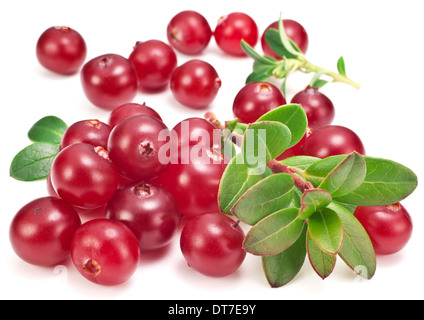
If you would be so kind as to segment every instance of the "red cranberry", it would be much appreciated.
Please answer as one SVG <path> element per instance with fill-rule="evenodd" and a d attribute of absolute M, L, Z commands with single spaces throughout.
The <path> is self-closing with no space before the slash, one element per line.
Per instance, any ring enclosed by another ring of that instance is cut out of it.
<path fill-rule="evenodd" d="M 91 145 L 83 143 L 77 143 L 71 145 L 60 151 L 53 162 L 51 170 L 51 181 L 55 191 L 62 199 L 75 206 L 87 209 L 91 209 L 99 207 L 107 203 L 113 197 L 118 185 L 118 175 L 117 171 L 109 159 L 107 151 L 101 147 L 95 147 Z"/>
<path fill-rule="evenodd" d="M 100 146 L 106 149 L 107 145 L 108 138 L 111 130 L 110 126 L 96 119 L 92 119 L 90 120 L 78 121 L 67 128 L 62 137 L 60 145 L 60 149 L 63 149 L 68 146 L 75 143 L 85 143 L 90 144 L 94 146 Z"/>
<path fill-rule="evenodd" d="M 240 123 L 252 123 L 259 119 L 264 114 L 273 109 L 286 104 L 286 100 L 280 89 L 270 83 L 262 82 L 253 82 L 247 84 L 239 91 L 234 100 L 233 105 L 233 113 Z"/>
<path fill-rule="evenodd" d="M 22 259 L 28 263 L 43 266 L 49 266 L 57 264 L 69 257 L 70 253 L 71 240 L 74 233 L 81 224 L 81 220 L 73 207 L 61 199 L 53 197 L 44 197 L 32 201 L 20 209 L 13 219 L 10 228 L 10 240 L 15 253 Z"/>
<path fill-rule="evenodd" d="M 305 155 L 321 158 L 325 158 L 330 156 L 351 153 L 355 151 L 361 154 L 365 155 L 365 149 L 362 142 L 358 136 L 358 135 L 348 128 L 341 126 L 330 125 L 318 129 L 312 132 L 310 136 L 306 140 L 301 151 Z"/>
<path fill-rule="evenodd" d="M 285 19 L 283 23 L 284 28 L 287 35 L 299 48 L 305 55 L 308 49 L 309 41 L 308 34 L 302 25 L 297 22 L 293 20 Z M 277 21 L 267 27 L 263 34 L 261 38 L 261 43 L 264 54 L 272 57 L 276 59 L 281 59 L 282 57 L 276 54 L 269 46 L 265 38 L 265 34 L 269 29 L 273 29 L 278 30 L 279 28 L 279 22 Z"/>
<path fill-rule="evenodd" d="M 308 134 L 307 132 L 297 144 L 290 148 L 289 148 L 278 157 L 276 159 L 277 161 L 281 161 L 288 158 L 302 155 L 302 149 L 304 144 L 305 144 Z"/>
<path fill-rule="evenodd" d="M 182 231 L 180 241 L 181 250 L 185 259 L 190 267 L 205 275 L 212 277 L 225 277 L 235 272 L 241 265 L 245 259 L 246 253 L 242 246 L 245 235 L 241 227 L 230 218 L 221 213 L 206 213 L 198 216 L 187 222 Z"/>
<path fill-rule="evenodd" d="M 359 220 L 369 235 L 374 247 L 376 254 L 381 255 L 388 255 L 396 253 L 402 250 L 409 241 L 412 235 L 413 225 L 411 217 L 403 205 L 398 203 L 386 206 L 366 207 L 357 207 L 354 213 L 355 217 Z"/>
<path fill-rule="evenodd" d="M 186 106 L 196 109 L 202 109 L 208 107 L 216 97 L 221 86 L 221 81 L 216 71 L 213 66 L 206 62 L 201 60 L 195 59 L 196 60 L 191 60 L 178 67 L 174 72 L 171 79 L 171 90 L 177 101 Z"/>
<path fill-rule="evenodd" d="M 171 133 L 163 122 L 153 117 L 142 115 L 137 115 L 124 120 L 114 127 L 109 137 L 108 148 L 110 157 L 120 174 L 133 180 L 148 180 L 161 174 L 167 167 L 169 163 L 163 163 L 159 149 L 169 142 L 165 138 L 162 141 L 160 135 L 169 138 Z"/>
<path fill-rule="evenodd" d="M 156 91 L 163 90 L 169 83 L 172 74 L 177 65 L 177 57 L 172 48 L 167 44 L 158 40 L 150 40 L 145 42 L 137 42 L 132 52 L 129 57 L 129 59 L 136 69 L 141 89 L 149 91 Z"/>
<path fill-rule="evenodd" d="M 183 11 L 174 16 L 169 23 L 167 27 L 167 35 L 169 43 L 176 49 L 181 52 L 186 54 L 193 55 L 198 54 L 204 50 L 208 45 L 212 36 L 212 31 L 206 19 L 202 15 L 197 12 L 188 10 L 189 11 Z"/>
<path fill-rule="evenodd" d="M 135 234 L 139 242 L 142 251 L 155 250 L 163 247 L 169 244 L 178 230 L 180 215 L 178 206 L 176 201 L 170 193 L 164 188 L 154 184 L 143 182 L 136 182 L 124 186 L 117 190 L 116 195 L 108 202 L 106 218 L 117 220 L 127 225 Z"/>
<path fill-rule="evenodd" d="M 178 149 L 191 146 L 193 145 L 200 144 L 206 148 L 211 148 L 218 144 L 216 142 L 220 142 L 220 137 L 219 132 L 213 124 L 205 119 L 201 118 L 193 117 L 184 120 L 180 122 L 173 128 L 173 132 L 175 132 L 178 138 Z"/>
<path fill-rule="evenodd" d="M 253 19 L 247 14 L 239 12 L 235 12 L 220 18 L 214 32 L 214 36 L 218 47 L 228 54 L 236 56 L 246 56 L 246 55 L 241 46 L 241 40 L 246 41 L 250 46 L 254 47 L 258 40 L 259 33 L 257 25 Z"/>
<path fill-rule="evenodd" d="M 109 286 L 122 284 L 130 279 L 137 269 L 140 257 L 140 250 L 138 242 L 133 232 L 121 222 L 102 218 L 91 220 L 80 226 L 73 236 L 71 244 L 71 255 L 74 264 L 79 273 L 89 280 L 97 284 Z"/>
<path fill-rule="evenodd" d="M 76 73 L 81 67 L 85 60 L 87 52 L 86 43 L 80 34 L 76 31 L 68 27 L 62 26 L 60 27 L 52 27 L 43 32 L 43 33 L 38 40 L 36 47 L 36 55 L 41 65 L 51 71 L 61 74 L 67 75 Z"/>
<path fill-rule="evenodd" d="M 113 128 L 119 123 L 125 119 L 135 115 L 144 115 L 154 117 L 161 121 L 163 120 L 156 111 L 149 107 L 145 104 L 130 103 L 126 103 L 113 110 L 110 114 L 108 121 L 111 128 Z"/>
<path fill-rule="evenodd" d="M 128 59 L 116 54 L 107 54 L 95 58 L 86 63 L 81 72 L 81 78 L 83 89 L 88 99 L 96 106 L 107 110 L 111 110 L 122 104 L 132 100 L 137 94 L 138 83 L 136 71 Z"/>

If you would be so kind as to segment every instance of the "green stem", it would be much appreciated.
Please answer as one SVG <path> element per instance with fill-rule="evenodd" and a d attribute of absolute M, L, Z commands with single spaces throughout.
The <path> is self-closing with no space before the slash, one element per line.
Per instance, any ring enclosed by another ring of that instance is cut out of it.
<path fill-rule="evenodd" d="M 301 68 L 303 72 L 307 73 L 314 72 L 329 76 L 329 77 L 333 78 L 333 82 L 341 82 L 352 86 L 358 89 L 362 86 L 360 84 L 345 76 L 341 74 L 328 69 L 317 66 L 307 61 L 305 61 L 305 62 Z"/>

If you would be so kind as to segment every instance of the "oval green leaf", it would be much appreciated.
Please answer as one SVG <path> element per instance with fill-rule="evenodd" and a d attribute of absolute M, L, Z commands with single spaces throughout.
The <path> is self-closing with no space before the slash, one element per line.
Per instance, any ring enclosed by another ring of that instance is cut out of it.
<path fill-rule="evenodd" d="M 324 190 L 316 189 L 309 189 L 304 192 L 301 199 L 301 207 L 299 213 L 299 217 L 302 219 L 306 219 L 308 218 L 317 211 L 328 206 L 332 202 L 332 198 L 329 192 Z"/>
<path fill-rule="evenodd" d="M 61 139 L 64 133 L 68 127 L 65 122 L 57 117 L 53 116 L 48 116 L 41 119 L 32 126 L 28 133 L 29 139 L 34 142 L 38 142 L 56 144 L 60 144 Z"/>
<path fill-rule="evenodd" d="M 307 237 L 307 251 L 310 263 L 313 268 L 318 275 L 323 279 L 327 278 L 333 272 L 337 259 L 335 255 L 331 255 L 326 253 L 319 248 L 311 238 L 308 232 Z"/>

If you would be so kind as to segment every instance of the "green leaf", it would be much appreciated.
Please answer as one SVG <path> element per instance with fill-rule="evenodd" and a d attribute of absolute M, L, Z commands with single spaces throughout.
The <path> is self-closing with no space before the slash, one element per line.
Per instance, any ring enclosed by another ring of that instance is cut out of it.
<path fill-rule="evenodd" d="M 279 162 L 281 163 L 288 166 L 301 168 L 299 169 L 304 170 L 305 170 L 309 167 L 316 162 L 322 160 L 319 158 L 308 156 L 297 156 L 293 157 L 287 158 Z"/>
<path fill-rule="evenodd" d="M 366 163 L 362 155 L 356 152 L 350 154 L 335 167 L 320 184 L 319 188 L 326 190 L 334 197 L 338 197 L 343 196 L 351 192 L 360 186 L 363 182 L 365 178 L 366 174 Z"/>
<path fill-rule="evenodd" d="M 280 18 L 278 23 L 279 29 L 279 33 L 281 42 L 286 51 L 292 55 L 297 58 L 303 57 L 303 54 L 296 44 L 287 36 L 284 26 L 283 20 L 280 14 Z"/>
<path fill-rule="evenodd" d="M 268 65 L 272 66 L 275 65 L 275 59 L 273 59 L 270 57 L 260 55 L 259 53 L 255 51 L 255 49 L 250 46 L 246 41 L 242 40 L 241 42 L 241 46 L 245 53 L 259 63 L 263 65 Z"/>
<path fill-rule="evenodd" d="M 336 156 L 331 156 L 327 158 L 321 159 L 317 158 L 318 160 L 314 162 L 308 167 L 304 171 L 304 178 L 308 181 L 312 183 L 317 188 L 328 175 L 339 163 L 345 159 L 346 155 L 338 155 Z"/>
<path fill-rule="evenodd" d="M 243 244 L 245 250 L 255 255 L 267 256 L 279 254 L 294 244 L 301 234 L 306 223 L 298 217 L 298 208 L 285 208 L 268 216 L 252 227 L 247 234 Z"/>
<path fill-rule="evenodd" d="M 307 251 L 310 263 L 317 274 L 323 279 L 327 278 L 333 271 L 337 260 L 336 256 L 328 254 L 323 251 L 317 246 L 308 233 L 306 242 L 307 246 Z"/>
<path fill-rule="evenodd" d="M 346 77 L 346 73 L 345 62 L 343 57 L 340 57 L 337 63 L 337 68 L 339 73 L 344 76 Z"/>
<path fill-rule="evenodd" d="M 271 49 L 278 55 L 281 57 L 284 57 L 290 59 L 295 59 L 297 58 L 299 54 L 298 52 L 295 54 L 290 51 L 292 50 L 288 50 L 282 42 L 279 30 L 274 29 L 270 29 L 266 31 L 265 36 L 266 41 Z M 293 51 L 293 46 L 292 49 Z"/>
<path fill-rule="evenodd" d="M 300 219 L 306 219 L 308 218 L 317 211 L 326 207 L 332 202 L 332 198 L 329 192 L 324 190 L 316 189 L 305 190 L 301 199 L 301 207 L 299 213 Z"/>
<path fill-rule="evenodd" d="M 336 212 L 328 208 L 324 208 L 314 213 L 309 219 L 308 222 L 308 230 L 310 235 L 312 239 L 322 251 L 332 255 L 336 255 L 340 250 L 342 246 L 344 233 L 343 230 L 343 225 L 341 221 Z"/>
<path fill-rule="evenodd" d="M 269 284 L 273 288 L 282 287 L 294 279 L 301 269 L 304 263 L 306 256 L 306 234 L 307 228 L 304 228 L 302 233 L 294 244 L 284 251 L 277 255 L 262 257 L 262 264 L 265 275 Z"/>
<path fill-rule="evenodd" d="M 234 156 L 226 167 L 221 179 L 218 194 L 218 200 L 221 211 L 225 213 L 230 214 L 233 206 L 247 190 L 258 182 L 264 178 L 257 170 L 249 168 L 244 164 L 241 153 Z"/>
<path fill-rule="evenodd" d="M 265 81 L 272 76 L 272 72 L 274 68 L 273 66 L 262 66 L 257 68 L 246 78 L 245 84 L 246 83 L 257 82 L 261 82 Z"/>
<path fill-rule="evenodd" d="M 231 211 L 238 219 L 250 225 L 254 225 L 267 216 L 281 209 L 288 207 L 293 199 L 294 188 L 295 188 L 293 179 L 290 175 L 281 173 L 282 174 L 274 174 L 260 181 L 246 191 L 235 204 Z"/>
<path fill-rule="evenodd" d="M 17 180 L 26 181 L 34 181 L 47 178 L 51 168 L 52 163 L 59 152 L 59 145 L 46 143 L 34 143 L 18 153 L 13 160 L 10 167 L 10 176 Z"/>
<path fill-rule="evenodd" d="M 258 122 L 265 121 L 274 121 L 282 123 L 286 125 L 290 129 L 291 135 L 291 140 L 287 148 L 289 148 L 297 144 L 304 136 L 308 126 L 308 122 L 306 114 L 304 110 L 301 105 L 297 104 L 288 104 L 274 109 L 268 112 L 262 116 L 257 120 Z"/>
<path fill-rule="evenodd" d="M 32 126 L 28 133 L 29 139 L 34 142 L 39 142 L 55 144 L 60 144 L 61 139 L 64 133 L 68 127 L 62 120 L 57 117 L 53 116 L 48 116 L 41 119 Z"/>
<path fill-rule="evenodd" d="M 316 79 L 310 83 L 310 86 L 316 88 L 320 89 L 321 88 L 325 86 L 325 85 L 329 83 L 329 81 L 321 79 Z"/>
<path fill-rule="evenodd" d="M 241 148 L 244 161 L 247 167 L 256 168 L 262 171 L 266 168 L 267 163 L 282 154 L 287 148 L 291 140 L 291 133 L 289 128 L 285 125 L 279 122 L 271 121 L 263 121 L 251 124 L 245 132 Z"/>
<path fill-rule="evenodd" d="M 376 255 L 371 241 L 367 233 L 359 221 L 354 216 L 354 215 L 342 206 L 333 202 L 329 207 L 337 213 L 343 224 L 344 230 L 344 238 L 343 245 L 339 253 L 339 255 L 349 267 L 364 278 L 371 279 L 374 275 L 376 271 Z"/>

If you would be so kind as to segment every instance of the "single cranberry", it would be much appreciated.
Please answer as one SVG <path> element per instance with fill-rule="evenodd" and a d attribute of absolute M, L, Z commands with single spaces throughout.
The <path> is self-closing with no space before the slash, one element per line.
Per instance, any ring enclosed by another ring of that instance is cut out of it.
<path fill-rule="evenodd" d="M 167 168 L 168 164 L 165 160 L 160 157 L 166 157 L 166 153 L 162 154 L 160 149 L 168 143 L 171 136 L 170 132 L 166 125 L 161 121 L 153 117 L 142 115 L 136 115 L 124 120 L 114 127 L 109 137 L 108 148 L 111 159 L 120 174 L 133 180 L 148 180 L 161 174 Z"/>
<path fill-rule="evenodd" d="M 136 69 L 141 89 L 148 91 L 159 91 L 164 89 L 169 83 L 171 76 L 177 65 L 177 57 L 172 48 L 167 44 L 158 40 L 150 40 L 145 42 L 137 42 L 132 52 L 129 57 L 129 59 Z"/>
<path fill-rule="evenodd" d="M 413 226 L 412 220 L 408 212 L 403 205 L 399 203 L 386 206 L 364 207 L 357 207 L 354 213 L 355 217 L 359 220 L 369 235 L 377 255 L 388 255 L 396 253 L 402 250 L 407 244 L 412 236 Z"/>
<path fill-rule="evenodd" d="M 363 144 L 357 134 L 350 129 L 342 126 L 328 125 L 312 131 L 312 133 L 307 138 L 303 146 L 302 151 L 303 155 L 313 156 L 320 158 L 324 158 L 335 155 L 345 154 L 349 154 L 355 151 L 361 154 L 365 155 L 365 149 Z"/>
<path fill-rule="evenodd" d="M 308 125 L 311 129 L 315 129 L 331 124 L 334 119 L 335 115 L 335 110 L 334 106 L 332 102 L 327 96 L 320 92 L 318 88 L 309 86 L 304 90 L 299 92 L 292 98 L 291 103 L 300 104 L 304 109 L 308 119 Z"/>
<path fill-rule="evenodd" d="M 224 277 L 234 273 L 241 265 L 245 259 L 246 253 L 242 246 L 245 235 L 240 225 L 227 216 L 222 213 L 206 213 L 198 216 L 187 222 L 182 231 L 180 241 L 181 250 L 185 259 L 190 267 L 207 276 L 214 277 Z"/>
<path fill-rule="evenodd" d="M 163 120 L 158 113 L 153 109 L 145 104 L 146 103 L 141 104 L 135 103 L 127 103 L 118 107 L 111 112 L 109 116 L 108 122 L 111 128 L 113 128 L 119 123 L 125 119 L 135 115 L 144 115 L 154 117 L 161 121 Z"/>
<path fill-rule="evenodd" d="M 220 130 L 217 130 L 215 126 L 210 122 L 203 118 L 192 117 L 184 120 L 178 123 L 172 130 L 175 132 L 178 139 L 177 145 L 179 150 L 183 148 L 198 144 L 200 144 L 204 147 L 210 149 L 216 146 L 220 145 L 220 138 L 221 140 Z"/>
<path fill-rule="evenodd" d="M 43 32 L 38 41 L 36 47 L 36 53 L 38 60 L 42 66 L 51 71 L 64 75 L 73 74 L 77 72 L 85 61 L 87 50 L 86 44 L 83 38 L 77 31 L 65 26 L 58 27 L 52 27 Z"/>
<path fill-rule="evenodd" d="M 44 266 L 49 266 L 57 264 L 66 259 L 70 254 L 71 240 L 74 233 L 81 224 L 81 221 L 75 209 L 70 205 L 61 199 L 53 197 L 44 197 L 32 201 L 20 209 L 15 216 L 10 227 L 10 240 L 15 253 L 23 260 L 30 264 Z"/>
<path fill-rule="evenodd" d="M 72 239 L 71 246 L 71 256 L 74 264 L 79 273 L 92 282 L 101 285 L 109 286 L 122 284 L 130 279 L 137 269 L 140 257 L 140 250 L 138 242 L 133 232 L 125 225 L 118 221 L 103 218 L 91 220 L 81 225 L 75 233 Z"/>
<path fill-rule="evenodd" d="M 60 149 L 63 149 L 68 146 L 75 143 L 85 143 L 90 144 L 94 146 L 100 146 L 106 149 L 108 139 L 111 129 L 109 125 L 100 121 L 97 119 L 91 119 L 89 120 L 79 121 L 73 124 L 67 128 L 62 137 L 60 144 Z"/>
<path fill-rule="evenodd" d="M 187 62 L 177 68 L 174 72 L 171 79 L 171 90 L 176 100 L 186 106 L 196 109 L 202 109 L 208 107 L 216 97 L 221 86 L 221 81 L 214 67 L 205 61 L 195 59 Z"/>
<path fill-rule="evenodd" d="M 107 54 L 94 58 L 85 64 L 81 72 L 82 87 L 88 99 L 96 106 L 107 110 L 111 110 L 126 102 L 130 101 L 137 95 L 138 83 L 136 71 L 128 59 L 116 54 Z"/>
<path fill-rule="evenodd" d="M 161 185 L 171 192 L 171 193 L 177 201 L 181 212 L 184 217 L 189 219 L 202 213 L 219 211 L 218 200 L 218 189 L 221 178 L 226 166 L 226 158 L 220 153 L 212 149 L 205 148 L 200 145 L 195 145 L 182 149 L 179 156 L 178 163 L 172 163 L 166 171 L 160 176 Z"/>
<path fill-rule="evenodd" d="M 252 123 L 259 119 L 261 116 L 275 108 L 279 107 L 287 103 L 283 93 L 275 86 L 266 82 L 253 82 L 247 84 L 239 91 L 234 100 L 233 105 L 233 113 L 240 123 Z"/>
<path fill-rule="evenodd" d="M 174 237 L 179 227 L 180 214 L 177 202 L 169 192 L 164 188 L 157 185 L 145 182 L 137 182 L 128 184 L 118 189 L 115 195 L 109 202 L 107 206 L 106 213 L 107 218 L 119 221 L 127 225 L 135 234 L 139 242 L 141 251 L 155 250 L 163 247 L 169 244 Z"/>
<path fill-rule="evenodd" d="M 112 197 L 117 189 L 119 177 L 117 171 L 109 159 L 108 153 L 103 147 L 95 147 L 91 145 L 83 143 L 75 143 L 61 150 L 53 162 L 51 170 L 51 181 L 55 191 L 62 199 L 75 206 L 87 209 L 93 209 L 101 206 L 107 203 Z"/>
<path fill-rule="evenodd" d="M 246 56 L 246 55 L 241 46 L 241 40 L 246 41 L 249 45 L 253 47 L 257 44 L 259 33 L 257 25 L 253 19 L 247 14 L 239 12 L 234 12 L 220 18 L 214 32 L 214 37 L 219 48 L 230 55 L 239 56 Z"/>
<path fill-rule="evenodd" d="M 309 42 L 309 38 L 307 33 L 305 29 L 301 24 L 296 21 L 288 19 L 283 20 L 283 24 L 286 34 L 298 47 L 305 55 L 308 48 Z M 282 57 L 275 53 L 269 46 L 265 38 L 265 34 L 269 29 L 273 29 L 278 30 L 279 28 L 279 22 L 277 21 L 268 26 L 264 32 L 261 38 L 261 44 L 264 54 L 272 57 L 276 59 L 281 59 Z"/>
<path fill-rule="evenodd" d="M 208 45 L 212 36 L 212 31 L 209 24 L 204 16 L 195 11 L 187 10 L 179 13 L 172 18 L 167 27 L 167 37 L 170 44 L 177 50 L 185 54 L 194 55 L 201 53 Z"/>

